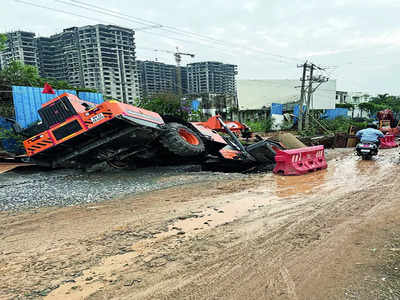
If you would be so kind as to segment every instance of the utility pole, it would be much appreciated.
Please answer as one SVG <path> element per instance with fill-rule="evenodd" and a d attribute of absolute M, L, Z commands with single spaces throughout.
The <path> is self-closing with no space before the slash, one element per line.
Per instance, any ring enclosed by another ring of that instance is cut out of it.
<path fill-rule="evenodd" d="M 308 65 L 307 61 L 302 65 L 298 66 L 298 68 L 302 67 L 303 68 L 303 72 L 301 80 L 301 93 L 299 107 L 298 126 L 298 131 L 302 131 L 303 127 L 303 109 L 304 101 L 305 87 L 306 73 Z"/>
<path fill-rule="evenodd" d="M 303 67 L 303 75 L 301 79 L 302 84 L 301 85 L 301 91 L 299 112 L 298 125 L 298 129 L 299 131 L 303 130 L 303 120 L 305 120 L 305 130 L 309 129 L 310 117 L 311 105 L 312 95 L 318 88 L 321 84 L 328 81 L 328 78 L 320 75 L 316 77 L 314 75 L 314 70 L 319 70 L 323 71 L 324 69 L 312 63 L 308 63 L 307 61 L 302 65 L 297 65 L 298 68 Z M 319 84 L 313 88 L 313 82 L 318 82 Z M 307 104 L 304 112 L 303 108 L 303 104 Z M 307 99 L 304 98 L 307 91 Z M 308 81 L 307 89 L 306 86 L 306 81 Z M 309 69 L 309 75 L 306 74 Z"/>
<path fill-rule="evenodd" d="M 312 63 L 310 67 L 310 71 L 308 88 L 307 95 L 306 109 L 305 116 L 305 129 L 308 130 L 309 128 L 309 117 L 310 111 L 311 99 L 313 92 L 312 88 L 313 80 L 313 74 L 315 66 L 313 63 Z"/>

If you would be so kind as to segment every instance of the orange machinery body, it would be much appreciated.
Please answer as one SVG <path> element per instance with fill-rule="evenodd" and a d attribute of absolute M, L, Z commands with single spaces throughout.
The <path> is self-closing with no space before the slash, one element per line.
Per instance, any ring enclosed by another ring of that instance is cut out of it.
<path fill-rule="evenodd" d="M 42 108 L 50 107 L 56 104 L 62 97 L 67 97 L 76 113 L 68 117 L 63 121 L 51 125 L 48 130 L 42 132 L 24 141 L 24 145 L 27 155 L 31 157 L 43 151 L 63 143 L 69 140 L 111 120 L 119 116 L 124 116 L 133 120 L 145 122 L 149 125 L 156 126 L 164 124 L 163 120 L 159 114 L 127 104 L 116 101 L 107 101 L 93 107 L 93 104 L 81 100 L 73 94 L 65 93 L 43 104 Z M 61 113 L 54 109 L 53 114 Z M 92 106 L 89 110 L 87 105 Z"/>
<path fill-rule="evenodd" d="M 152 154 L 150 147 L 163 147 L 158 138 L 167 127 L 166 123 L 162 117 L 157 113 L 113 100 L 96 105 L 81 100 L 73 94 L 65 93 L 44 104 L 38 112 L 42 120 L 45 130 L 25 140 L 24 145 L 27 155 L 37 164 L 53 167 L 75 166 L 80 167 L 109 159 L 107 155 L 114 157 L 120 154 L 135 160 L 135 153 L 149 152 L 150 158 Z M 206 153 L 227 161 L 246 162 L 247 158 L 237 147 L 213 130 L 201 123 L 195 122 L 185 124 L 200 135 L 206 147 Z M 160 149 L 162 155 L 158 157 L 159 152 L 155 152 L 155 159 L 163 159 L 165 153 Z"/>
<path fill-rule="evenodd" d="M 221 132 L 225 132 L 224 128 L 220 123 L 217 116 L 214 116 L 209 118 L 206 122 L 197 122 L 194 124 L 203 126 L 212 130 L 220 131 Z M 241 132 L 246 129 L 246 126 L 237 121 L 226 121 L 225 124 L 231 131 L 238 135 Z"/>

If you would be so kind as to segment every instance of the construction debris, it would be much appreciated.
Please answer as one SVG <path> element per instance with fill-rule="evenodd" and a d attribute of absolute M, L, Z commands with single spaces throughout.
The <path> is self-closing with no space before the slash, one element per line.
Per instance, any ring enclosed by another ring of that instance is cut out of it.
<path fill-rule="evenodd" d="M 0 174 L 10 171 L 19 167 L 23 167 L 32 166 L 32 164 L 22 163 L 4 163 L 0 162 Z"/>
<path fill-rule="evenodd" d="M 286 149 L 297 149 L 307 147 L 307 146 L 293 135 L 294 134 L 288 133 L 280 133 L 278 139 L 279 137 L 279 141 L 284 145 L 285 145 Z"/>

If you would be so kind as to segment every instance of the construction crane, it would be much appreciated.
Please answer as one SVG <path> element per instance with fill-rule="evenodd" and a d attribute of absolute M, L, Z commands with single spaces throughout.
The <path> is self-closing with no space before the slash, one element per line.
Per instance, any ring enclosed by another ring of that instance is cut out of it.
<path fill-rule="evenodd" d="M 188 53 L 179 52 L 178 46 L 177 48 L 176 46 L 176 51 L 174 54 L 175 59 L 177 67 L 177 77 L 178 89 L 178 93 L 180 100 L 182 97 L 182 84 L 181 73 L 181 69 L 180 65 L 182 58 L 181 56 L 184 55 L 189 56 L 192 58 L 196 57 L 195 56 L 194 54 Z"/>
<path fill-rule="evenodd" d="M 177 80 L 178 94 L 181 99 L 182 96 L 182 86 L 181 73 L 181 69 L 180 64 L 182 60 L 182 56 L 184 55 L 189 56 L 192 58 L 196 57 L 195 56 L 195 54 L 179 52 L 179 50 L 177 46 L 176 48 L 176 52 L 168 51 L 169 50 L 152 49 L 157 52 L 162 52 L 166 53 L 173 54 L 175 59 L 177 68 L 176 69 Z"/>

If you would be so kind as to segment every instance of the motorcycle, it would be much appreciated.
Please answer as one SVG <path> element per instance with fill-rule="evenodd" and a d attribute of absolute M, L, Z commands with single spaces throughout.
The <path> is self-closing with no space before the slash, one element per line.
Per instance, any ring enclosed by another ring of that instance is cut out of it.
<path fill-rule="evenodd" d="M 376 143 L 372 143 L 366 142 L 363 143 L 361 142 L 357 144 L 356 148 L 356 152 L 358 156 L 361 156 L 362 160 L 369 160 L 374 156 L 378 154 L 378 147 Z"/>

